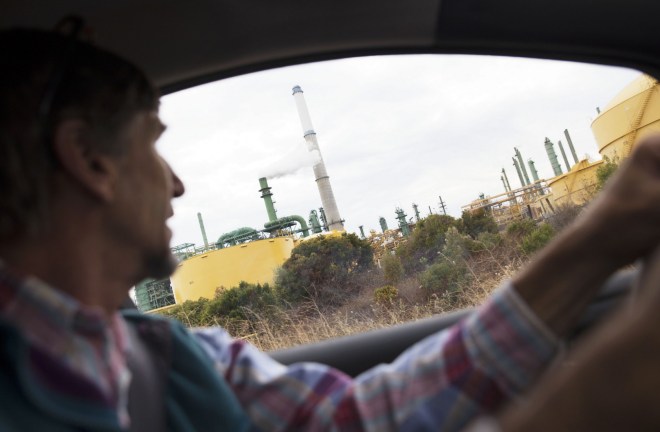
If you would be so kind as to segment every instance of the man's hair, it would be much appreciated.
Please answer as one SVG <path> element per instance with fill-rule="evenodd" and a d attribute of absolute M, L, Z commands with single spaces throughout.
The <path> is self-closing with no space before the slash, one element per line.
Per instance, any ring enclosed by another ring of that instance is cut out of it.
<path fill-rule="evenodd" d="M 0 71 L 0 240 L 38 235 L 47 218 L 49 200 L 48 187 L 50 178 L 58 166 L 52 149 L 52 132 L 63 119 L 82 119 L 87 125 L 91 143 L 104 152 L 121 153 L 124 149 L 116 148 L 116 136 L 137 112 L 158 109 L 158 92 L 143 73 L 137 67 L 113 54 L 88 44 L 54 32 L 30 30 L 0 31 L 0 53 L 6 61 Z"/>

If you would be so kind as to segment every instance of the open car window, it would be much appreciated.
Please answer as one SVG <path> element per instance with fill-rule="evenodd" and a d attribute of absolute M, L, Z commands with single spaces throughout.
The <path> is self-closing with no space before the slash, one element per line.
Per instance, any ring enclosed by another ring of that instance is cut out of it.
<path fill-rule="evenodd" d="M 235 335 L 270 350 L 395 324 L 479 304 L 501 281 L 515 272 L 596 194 L 605 177 L 627 153 L 622 138 L 641 127 L 659 128 L 639 113 L 655 81 L 634 70 L 565 62 L 497 57 L 421 55 L 353 58 L 288 67 L 227 79 L 163 97 L 160 116 L 169 127 L 159 142 L 159 150 L 186 184 L 188 192 L 175 202 L 172 245 L 182 262 L 170 281 L 144 281 L 135 294 L 140 308 L 176 316 L 189 326 L 224 325 Z M 337 209 L 328 216 L 326 197 L 318 190 L 330 184 Z M 598 123 L 604 116 L 621 126 L 613 132 Z M 317 169 L 322 158 L 329 181 Z M 320 151 L 310 149 L 311 131 Z M 341 223 L 347 236 L 341 235 L 332 223 Z M 636 88 L 623 92 L 632 81 Z"/>

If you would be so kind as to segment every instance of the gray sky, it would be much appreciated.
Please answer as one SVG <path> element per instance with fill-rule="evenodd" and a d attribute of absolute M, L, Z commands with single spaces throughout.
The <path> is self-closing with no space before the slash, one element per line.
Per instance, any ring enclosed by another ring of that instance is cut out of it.
<path fill-rule="evenodd" d="M 419 205 L 422 215 L 438 211 L 438 195 L 442 196 L 451 215 L 460 217 L 460 207 L 477 198 L 479 194 L 494 195 L 504 192 L 500 179 L 500 170 L 505 167 L 512 187 L 521 186 L 511 160 L 516 146 L 526 160 L 532 157 L 542 179 L 552 177 L 552 170 L 543 146 L 546 135 L 556 144 L 561 139 L 568 153 L 562 130 L 569 129 L 579 157 L 599 158 L 590 126 L 598 106 L 603 107 L 640 72 L 617 68 L 550 61 L 490 57 L 425 55 L 413 56 L 366 57 L 290 67 L 232 78 L 166 96 L 162 99 L 161 115 L 168 128 L 157 146 L 187 186 L 186 194 L 174 202 L 175 215 L 169 223 L 174 233 L 172 245 L 188 242 L 203 245 L 196 214 L 203 214 L 209 241 L 215 241 L 221 234 L 245 226 L 261 229 L 268 218 L 259 191 L 258 178 L 276 168 L 289 168 L 309 158 L 291 89 L 295 84 L 302 87 L 340 212 L 348 231 L 379 229 L 378 218 L 384 215 L 390 227 L 395 227 L 395 207 L 401 206 L 411 218 L 413 202 Z M 310 210 L 321 206 L 311 165 L 291 174 L 269 180 L 279 216 L 300 215 L 307 219 Z"/>

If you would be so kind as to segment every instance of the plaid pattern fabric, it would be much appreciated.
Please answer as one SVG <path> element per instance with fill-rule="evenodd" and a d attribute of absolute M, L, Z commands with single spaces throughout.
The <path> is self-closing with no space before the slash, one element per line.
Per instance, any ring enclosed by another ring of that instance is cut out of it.
<path fill-rule="evenodd" d="M 491 413 L 503 403 L 526 389 L 550 363 L 559 349 L 559 343 L 507 283 L 488 303 L 458 325 L 429 337 L 410 348 L 391 364 L 381 365 L 353 379 L 338 371 L 322 365 L 306 363 L 283 366 L 243 341 L 232 339 L 224 330 L 217 328 L 195 330 L 194 334 L 215 362 L 217 368 L 225 377 L 253 422 L 253 430 L 266 431 L 300 430 L 311 431 L 457 431 L 463 429 L 474 419 Z"/>
<path fill-rule="evenodd" d="M 130 381 L 130 373 L 126 361 L 129 345 L 129 339 L 125 322 L 118 313 L 109 318 L 99 309 L 85 307 L 66 294 L 54 289 L 33 277 L 19 277 L 4 269 L 0 262 L 0 320 L 19 329 L 30 346 L 29 365 L 45 386 L 53 391 L 61 394 L 83 397 L 116 410 L 120 424 L 128 427 L 127 398 Z"/>

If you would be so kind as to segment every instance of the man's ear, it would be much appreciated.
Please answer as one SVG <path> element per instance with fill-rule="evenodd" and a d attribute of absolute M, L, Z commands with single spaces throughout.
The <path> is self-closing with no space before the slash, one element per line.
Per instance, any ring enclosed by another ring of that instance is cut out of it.
<path fill-rule="evenodd" d="M 61 168 L 73 181 L 78 183 L 80 187 L 102 201 L 111 201 L 115 193 L 116 178 L 118 171 L 117 158 L 103 152 L 93 145 L 89 127 L 84 121 L 76 119 L 63 120 L 54 131 L 53 142 L 53 150 Z"/>

